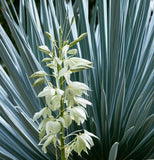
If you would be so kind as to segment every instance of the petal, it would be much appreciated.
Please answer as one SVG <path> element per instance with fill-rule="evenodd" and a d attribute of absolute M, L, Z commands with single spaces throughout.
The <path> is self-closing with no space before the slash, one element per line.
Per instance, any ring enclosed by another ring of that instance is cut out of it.
<path fill-rule="evenodd" d="M 42 149 L 44 153 L 47 153 L 46 147 L 51 143 L 54 137 L 53 135 L 50 135 L 44 143 Z"/>
<path fill-rule="evenodd" d="M 38 97 L 42 97 L 52 95 L 56 94 L 55 93 L 55 89 L 54 89 L 50 86 L 48 86 L 44 88 L 38 95 Z"/>
<path fill-rule="evenodd" d="M 69 49 L 69 45 L 65 45 L 62 50 L 62 56 L 60 57 L 64 58 L 67 53 L 68 49 Z"/>
<path fill-rule="evenodd" d="M 79 97 L 74 97 L 74 100 L 78 103 L 82 105 L 84 107 L 86 107 L 86 105 L 91 105 L 93 104 L 89 101 L 83 98 Z"/>
<path fill-rule="evenodd" d="M 35 121 L 41 117 L 46 108 L 46 107 L 40 110 L 40 111 L 35 113 L 33 117 L 34 122 Z"/>
<path fill-rule="evenodd" d="M 46 128 L 47 136 L 49 133 L 56 134 L 60 131 L 61 127 L 60 123 L 56 121 L 48 121 L 46 124 Z"/>

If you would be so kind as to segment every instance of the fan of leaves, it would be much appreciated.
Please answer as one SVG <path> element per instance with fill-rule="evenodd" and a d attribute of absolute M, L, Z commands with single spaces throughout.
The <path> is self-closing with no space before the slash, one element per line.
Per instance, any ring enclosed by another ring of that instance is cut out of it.
<path fill-rule="evenodd" d="M 95 145 L 89 153 L 89 157 L 86 153 L 81 155 L 86 159 L 108 159 L 112 160 L 133 159 L 141 159 L 154 158 L 154 131 L 153 127 L 154 121 L 154 110 L 153 106 L 154 88 L 153 72 L 154 54 L 153 45 L 154 47 L 154 14 L 151 14 L 150 1 L 144 0 L 109 0 L 109 4 L 104 0 L 96 0 L 95 7 L 89 23 L 89 1 L 81 0 L 77 0 L 72 4 L 71 0 L 67 3 L 64 1 L 45 1 L 40 1 L 40 7 L 38 11 L 34 0 L 20 0 L 19 13 L 19 17 L 13 6 L 9 8 L 5 0 L 1 0 L 3 14 L 10 28 L 13 41 L 7 34 L 1 25 L 0 28 L 0 56 L 7 70 L 0 67 L 0 137 L 1 145 L 0 149 L 1 153 L 0 156 L 4 159 L 55 159 L 55 151 L 52 145 L 47 148 L 48 153 L 44 154 L 38 145 L 38 125 L 32 121 L 33 114 L 39 111 L 44 105 L 44 99 L 39 100 L 37 95 L 44 86 L 32 87 L 33 80 L 29 81 L 28 76 L 39 70 L 43 70 L 50 74 L 49 69 L 40 61 L 45 57 L 36 47 L 46 44 L 51 51 L 53 45 L 44 34 L 45 31 L 53 34 L 56 40 L 58 37 L 58 29 L 60 24 L 63 24 L 62 28 L 67 34 L 70 29 L 69 42 L 73 41 L 82 33 L 87 32 L 87 38 L 83 40 L 75 46 L 79 51 L 78 56 L 92 61 L 94 68 L 90 71 L 86 71 L 73 75 L 73 79 L 86 83 L 92 90 L 91 94 L 89 98 L 92 102 L 93 106 L 88 109 L 89 119 L 84 123 L 82 127 L 100 137 L 100 141 L 96 140 Z M 74 22 L 70 31 L 71 20 L 74 15 Z M 76 129 L 77 126 L 73 125 L 70 131 Z M 70 159 L 75 159 L 76 156 L 71 155 Z M 84 159 L 80 157 L 76 159 Z"/>

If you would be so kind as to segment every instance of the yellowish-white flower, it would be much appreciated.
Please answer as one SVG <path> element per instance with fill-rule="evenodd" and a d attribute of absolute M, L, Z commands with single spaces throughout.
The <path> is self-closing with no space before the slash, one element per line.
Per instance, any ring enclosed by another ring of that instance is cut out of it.
<path fill-rule="evenodd" d="M 53 111 L 54 111 L 60 108 L 60 103 L 61 105 L 60 101 L 61 103 L 61 95 L 57 94 L 58 95 L 54 95 L 51 99 L 52 106 L 51 104 L 50 107 Z"/>
<path fill-rule="evenodd" d="M 67 59 L 64 61 L 64 65 L 65 67 L 69 67 L 70 69 L 70 71 L 75 72 L 77 72 L 85 69 L 92 68 L 92 62 L 89 61 L 81 58 L 76 57 L 72 57 L 72 58 Z"/>
<path fill-rule="evenodd" d="M 67 70 L 69 70 L 65 67 L 63 68 L 59 71 L 58 79 L 60 79 L 60 77 L 65 76 L 66 76 L 67 73 L 68 75 Z"/>
<path fill-rule="evenodd" d="M 58 140 L 56 136 L 51 134 L 44 136 L 41 140 L 39 144 L 39 145 L 43 145 L 42 148 L 43 152 L 46 153 L 47 153 L 47 149 L 46 148 L 52 141 L 54 145 L 56 148 L 56 141 Z"/>
<path fill-rule="evenodd" d="M 86 84 L 79 82 L 75 81 L 71 81 L 70 75 L 74 72 L 76 72 L 90 68 L 92 68 L 92 62 L 81 58 L 73 57 L 77 52 L 77 49 L 69 49 L 74 45 L 84 38 L 87 34 L 85 33 L 81 35 L 75 40 L 69 44 L 67 40 L 63 42 L 62 39 L 62 30 L 60 26 L 59 31 L 59 47 L 57 43 L 54 38 L 50 33 L 46 32 L 46 34 L 53 43 L 52 53 L 46 45 L 39 46 L 38 49 L 49 56 L 45 58 L 41 61 L 46 63 L 46 66 L 50 68 L 52 72 L 52 76 L 53 76 L 56 82 L 54 87 L 49 81 L 47 81 L 45 76 L 50 76 L 44 71 L 38 71 L 31 75 L 30 78 L 37 78 L 33 85 L 35 86 L 45 82 L 48 84 L 38 95 L 38 97 L 45 97 L 46 106 L 38 112 L 34 114 L 33 120 L 35 121 L 41 117 L 41 120 L 38 129 L 40 130 L 39 137 L 40 141 L 39 145 L 42 145 L 42 149 L 44 153 L 48 153 L 46 147 L 52 142 L 56 148 L 57 144 L 61 150 L 61 152 L 66 152 L 61 155 L 64 155 L 63 159 L 68 157 L 72 150 L 76 151 L 80 155 L 82 151 L 87 152 L 87 148 L 90 149 L 94 145 L 93 141 L 91 137 L 95 137 L 94 135 L 86 131 L 83 133 L 76 136 L 70 143 L 66 144 L 65 139 L 69 136 L 76 135 L 76 131 L 65 137 L 63 135 L 64 133 L 63 128 L 69 128 L 73 120 L 79 125 L 83 124 L 87 118 L 87 113 L 85 109 L 87 105 L 92 105 L 91 102 L 81 97 L 83 94 L 87 95 L 87 92 L 91 90 Z"/>
<path fill-rule="evenodd" d="M 56 134 L 60 131 L 61 127 L 60 122 L 56 121 L 51 121 L 53 120 L 49 121 L 46 123 L 46 131 L 47 135 L 50 134 Z"/>
<path fill-rule="evenodd" d="M 51 116 L 51 112 L 49 108 L 48 107 L 44 107 L 44 108 L 40 110 L 40 111 L 35 113 L 33 119 L 35 121 L 41 117 L 42 116 L 44 117 L 42 118 L 50 117 Z"/>
<path fill-rule="evenodd" d="M 89 101 L 83 98 L 79 97 L 74 97 L 74 99 L 76 102 L 77 103 L 83 106 L 84 107 L 88 106 L 86 105 L 91 105 L 93 104 Z"/>
<path fill-rule="evenodd" d="M 67 128 L 72 124 L 72 119 L 70 115 L 69 116 L 68 112 L 65 112 L 63 117 L 65 124 L 64 122 L 64 127 Z"/>
<path fill-rule="evenodd" d="M 46 86 L 38 95 L 38 97 L 52 96 L 55 94 L 55 89 L 54 88 L 50 86 Z"/>
<path fill-rule="evenodd" d="M 60 103 L 61 97 L 64 93 L 64 91 L 60 89 L 53 89 L 52 87 L 48 86 L 44 88 L 42 92 L 40 92 L 38 96 L 43 97 L 45 96 L 46 103 L 50 109 L 52 109 L 54 111 L 60 108 Z"/>
<path fill-rule="evenodd" d="M 73 96 L 81 96 L 83 92 L 84 93 L 86 93 L 84 92 L 91 89 L 85 84 L 80 82 L 73 81 L 75 82 L 70 81 L 68 86 L 67 89 L 67 93 L 68 91 L 70 95 L 71 94 Z"/>
<path fill-rule="evenodd" d="M 150 3 L 150 7 L 153 12 L 154 10 L 154 0 L 151 0 Z"/>
<path fill-rule="evenodd" d="M 85 130 L 84 129 L 84 133 L 82 135 L 80 132 L 80 134 L 76 136 L 76 140 L 70 145 L 70 149 L 71 151 L 73 150 L 78 153 L 79 156 L 83 150 L 85 152 L 88 153 L 87 150 L 88 147 L 89 151 L 94 144 L 93 139 L 92 141 L 92 137 L 98 138 L 98 137 L 91 133 Z"/>
<path fill-rule="evenodd" d="M 68 48 L 69 50 L 69 45 L 65 45 L 62 50 L 62 53 L 61 58 L 64 58 L 67 54 Z"/>
<path fill-rule="evenodd" d="M 74 106 L 76 107 L 70 108 L 68 109 L 68 113 L 69 112 L 72 119 L 73 120 L 77 123 L 77 125 L 83 124 L 83 122 L 87 119 L 86 116 L 87 112 L 86 111 L 83 107 L 79 106 Z"/>
<path fill-rule="evenodd" d="M 56 90 L 57 94 L 62 95 L 64 94 L 64 91 L 58 88 Z"/>

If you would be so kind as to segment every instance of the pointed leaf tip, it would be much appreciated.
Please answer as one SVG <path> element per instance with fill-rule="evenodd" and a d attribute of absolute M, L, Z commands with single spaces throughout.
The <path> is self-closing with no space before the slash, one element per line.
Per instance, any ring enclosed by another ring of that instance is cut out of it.
<path fill-rule="evenodd" d="M 118 148 L 119 143 L 117 142 L 115 142 L 112 146 L 109 153 L 109 160 L 116 160 L 117 156 Z"/>

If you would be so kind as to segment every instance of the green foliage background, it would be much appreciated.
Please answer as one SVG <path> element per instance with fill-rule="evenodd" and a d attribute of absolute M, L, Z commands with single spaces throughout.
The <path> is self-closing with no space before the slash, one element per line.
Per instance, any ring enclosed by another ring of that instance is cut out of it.
<path fill-rule="evenodd" d="M 81 72 L 80 74 L 74 74 L 73 79 L 79 80 L 87 84 L 92 90 L 91 94 L 89 98 L 93 104 L 93 108 L 89 107 L 88 112 L 90 116 L 88 120 L 82 127 L 95 134 L 100 137 L 100 141 L 95 141 L 95 145 L 88 155 L 82 154 L 82 158 L 73 154 L 69 159 L 108 160 L 147 159 L 154 158 L 154 107 L 153 103 L 154 91 L 153 66 L 154 62 L 154 52 L 153 48 L 154 44 L 154 15 L 151 14 L 150 1 L 144 0 L 110 0 L 109 2 L 105 0 L 96 0 L 91 14 L 89 14 L 88 1 L 82 0 L 76 0 L 74 4 L 70 1 L 67 5 L 64 1 L 60 1 L 60 5 L 55 1 L 40 1 L 38 11 L 34 0 L 20 0 L 19 14 L 15 15 L 16 11 L 9 5 L 9 7 L 5 0 L 0 0 L 0 2 L 3 7 L 2 12 L 10 31 L 0 25 L 0 56 L 7 71 L 3 69 L 2 64 L 0 67 L 0 139 L 1 143 L 0 150 L 0 158 L 7 159 L 38 159 L 42 160 L 47 159 L 55 159 L 55 151 L 52 145 L 48 148 L 48 154 L 45 155 L 38 146 L 38 125 L 32 121 L 33 114 L 40 110 L 44 104 L 44 99 L 39 100 L 36 96 L 43 86 L 38 87 L 34 90 L 32 86 L 33 81 L 27 77 L 37 70 L 44 70 L 49 72 L 43 63 L 39 63 L 44 56 L 37 48 L 38 45 L 46 44 L 50 49 L 52 45 L 44 35 L 45 31 L 51 32 L 57 39 L 60 21 L 63 22 L 65 18 L 67 7 L 68 11 L 67 28 L 69 31 L 71 18 L 75 14 L 75 19 L 69 39 L 71 41 L 75 39 L 82 33 L 87 32 L 87 38 L 75 46 L 79 51 L 78 56 L 93 61 L 94 67 L 92 71 Z M 75 125 L 69 130 L 78 129 Z M 61 10 L 61 20 L 59 12 Z"/>

